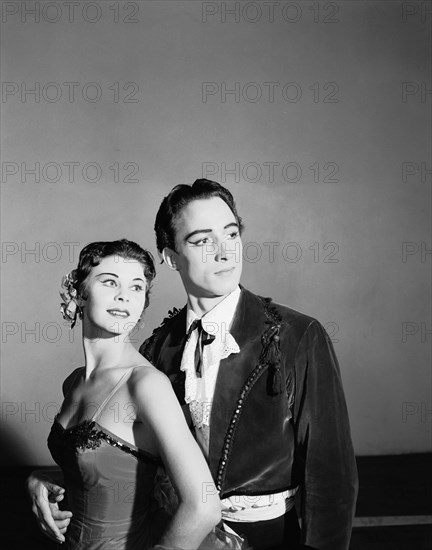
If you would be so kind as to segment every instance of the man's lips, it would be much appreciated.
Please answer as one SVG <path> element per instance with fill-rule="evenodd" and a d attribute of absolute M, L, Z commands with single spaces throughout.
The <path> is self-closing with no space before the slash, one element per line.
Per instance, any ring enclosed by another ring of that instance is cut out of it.
<path fill-rule="evenodd" d="M 130 316 L 130 314 L 128 310 L 115 309 L 114 309 L 107 310 L 108 313 L 116 317 L 122 318 L 126 318 Z"/>
<path fill-rule="evenodd" d="M 220 270 L 214 273 L 217 275 L 222 274 L 227 274 L 232 272 L 233 270 L 234 272 L 235 267 L 230 267 L 232 268 L 228 268 Z"/>

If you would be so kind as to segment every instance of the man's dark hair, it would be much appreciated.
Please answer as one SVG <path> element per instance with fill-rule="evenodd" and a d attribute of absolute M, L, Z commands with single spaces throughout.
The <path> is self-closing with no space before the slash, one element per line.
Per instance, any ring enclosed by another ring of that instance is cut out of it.
<path fill-rule="evenodd" d="M 158 251 L 162 252 L 165 247 L 175 250 L 175 222 L 183 209 L 190 203 L 196 200 L 207 199 L 218 197 L 226 203 L 232 212 L 238 225 L 241 234 L 244 228 L 242 220 L 238 214 L 233 196 L 230 191 L 216 182 L 206 179 L 198 179 L 191 185 L 181 184 L 174 187 L 168 195 L 163 200 L 157 213 L 154 227 L 156 235 L 157 247 Z"/>
<path fill-rule="evenodd" d="M 151 283 L 156 274 L 153 257 L 151 253 L 144 249 L 134 242 L 122 238 L 121 240 L 101 242 L 94 242 L 87 245 L 81 250 L 77 268 L 73 271 L 74 287 L 81 296 L 85 299 L 85 287 L 86 281 L 93 267 L 99 265 L 102 259 L 109 256 L 118 256 L 126 260 L 137 260 L 142 266 L 145 279 L 147 284 L 144 309 L 148 306 Z"/>

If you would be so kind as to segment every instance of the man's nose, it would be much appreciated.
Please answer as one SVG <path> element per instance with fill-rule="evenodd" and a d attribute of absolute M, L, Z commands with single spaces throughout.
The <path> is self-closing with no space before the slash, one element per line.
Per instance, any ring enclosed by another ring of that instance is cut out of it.
<path fill-rule="evenodd" d="M 216 261 L 225 261 L 228 259 L 227 254 L 227 248 L 226 244 L 223 240 L 219 245 L 215 256 Z"/>

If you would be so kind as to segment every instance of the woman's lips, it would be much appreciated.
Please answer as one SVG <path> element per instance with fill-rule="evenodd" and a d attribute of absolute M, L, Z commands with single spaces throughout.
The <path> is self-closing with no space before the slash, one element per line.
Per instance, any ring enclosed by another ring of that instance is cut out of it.
<path fill-rule="evenodd" d="M 106 311 L 111 315 L 115 317 L 122 318 L 126 318 L 130 316 L 130 314 L 128 310 L 111 309 Z"/>

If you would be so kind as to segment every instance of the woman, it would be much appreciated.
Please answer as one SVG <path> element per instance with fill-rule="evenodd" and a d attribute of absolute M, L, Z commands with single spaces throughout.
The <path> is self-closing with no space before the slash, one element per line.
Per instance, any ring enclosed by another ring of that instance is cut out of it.
<path fill-rule="evenodd" d="M 168 378 L 146 361 L 132 345 L 128 337 L 141 318 L 147 305 L 151 282 L 155 275 L 153 260 L 149 253 L 128 240 L 88 244 L 81 252 L 77 269 L 64 278 L 62 311 L 74 326 L 77 315 L 82 318 L 85 366 L 75 370 L 63 383 L 64 401 L 48 437 L 48 445 L 53 457 L 63 471 L 68 505 L 73 514 L 66 535 L 66 548 L 77 550 L 123 550 L 145 549 L 155 542 L 170 548 L 197 548 L 206 535 L 220 520 L 220 501 L 205 460 L 189 430 Z M 156 470 L 162 462 L 178 494 L 179 505 L 161 537 L 156 541 L 152 540 L 150 508 Z"/>

